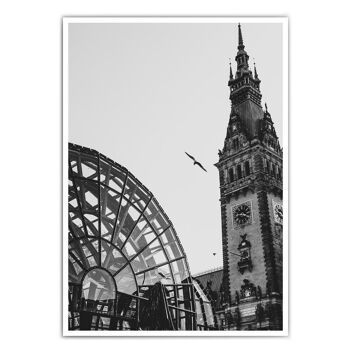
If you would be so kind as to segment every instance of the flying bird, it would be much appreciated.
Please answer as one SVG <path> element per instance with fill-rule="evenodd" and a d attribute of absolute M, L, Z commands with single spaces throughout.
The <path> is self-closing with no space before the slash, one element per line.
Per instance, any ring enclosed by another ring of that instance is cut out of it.
<path fill-rule="evenodd" d="M 158 275 L 165 279 L 170 279 L 168 275 L 168 277 L 163 273 L 159 271 L 157 271 Z"/>
<path fill-rule="evenodd" d="M 201 163 L 200 163 L 192 156 L 186 152 L 185 152 L 187 156 L 193 160 L 194 161 L 193 165 L 197 165 L 201 168 L 206 172 L 208 171 L 203 167 Z"/>
<path fill-rule="evenodd" d="M 216 254 L 216 253 L 212 253 L 214 257 Z"/>
<path fill-rule="evenodd" d="M 162 277 L 165 278 L 167 278 L 163 273 L 158 271 L 157 273 Z"/>

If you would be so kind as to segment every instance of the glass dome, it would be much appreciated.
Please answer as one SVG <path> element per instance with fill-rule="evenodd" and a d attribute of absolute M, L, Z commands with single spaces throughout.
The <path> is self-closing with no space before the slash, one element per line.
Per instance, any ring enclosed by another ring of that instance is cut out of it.
<path fill-rule="evenodd" d="M 196 300 L 198 300 L 190 274 L 185 254 L 172 223 L 150 191 L 125 168 L 104 156 L 96 151 L 69 143 L 69 306 L 69 330 L 116 330 L 157 329 L 192 330 L 197 329 Z M 159 320 L 153 318 L 155 311 Z M 163 316 L 164 322 L 159 324 Z"/>

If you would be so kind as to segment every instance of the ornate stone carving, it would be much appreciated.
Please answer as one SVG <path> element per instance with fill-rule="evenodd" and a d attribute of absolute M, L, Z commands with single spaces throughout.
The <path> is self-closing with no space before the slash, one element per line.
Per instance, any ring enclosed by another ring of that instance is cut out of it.
<path fill-rule="evenodd" d="M 244 284 L 241 286 L 240 295 L 242 299 L 248 298 L 254 296 L 256 296 L 256 289 L 255 285 L 248 280 L 249 279 L 245 279 L 243 280 Z"/>
<path fill-rule="evenodd" d="M 247 234 L 244 234 L 239 237 L 241 237 L 241 241 L 238 246 L 238 248 L 241 257 L 239 262 L 238 263 L 238 269 L 241 274 L 243 274 L 246 269 L 247 269 L 252 272 L 253 264 L 252 266 L 251 253 L 251 244 L 247 239 Z"/>

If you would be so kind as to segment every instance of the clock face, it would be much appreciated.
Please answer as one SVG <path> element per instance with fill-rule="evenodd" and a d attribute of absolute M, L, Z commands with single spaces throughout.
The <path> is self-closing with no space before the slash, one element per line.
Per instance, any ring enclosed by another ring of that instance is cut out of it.
<path fill-rule="evenodd" d="M 280 224 L 283 224 L 283 208 L 281 204 L 275 204 L 274 209 L 274 213 L 275 221 Z"/>
<path fill-rule="evenodd" d="M 249 221 L 251 214 L 250 206 L 246 204 L 242 204 L 234 208 L 233 215 L 235 221 L 238 225 L 242 225 L 247 223 Z"/>

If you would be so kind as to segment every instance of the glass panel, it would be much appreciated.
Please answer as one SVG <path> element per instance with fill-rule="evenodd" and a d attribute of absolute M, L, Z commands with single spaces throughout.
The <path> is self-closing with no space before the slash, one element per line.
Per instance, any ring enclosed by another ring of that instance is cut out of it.
<path fill-rule="evenodd" d="M 92 181 L 85 180 L 75 179 L 75 181 L 78 193 L 78 197 L 83 212 L 95 213 L 98 214 L 98 207 L 99 189 L 98 184 Z"/>
<path fill-rule="evenodd" d="M 169 259 L 172 260 L 180 257 L 183 256 L 182 249 L 179 245 L 178 243 L 178 239 L 176 238 L 175 233 L 172 227 L 165 232 L 160 237 L 165 249 Z"/>
<path fill-rule="evenodd" d="M 68 194 L 69 210 L 78 210 L 78 204 L 76 196 L 76 193 L 72 183 L 72 181 L 70 181 L 71 184 L 69 186 Z"/>
<path fill-rule="evenodd" d="M 84 153 L 81 153 L 80 160 L 80 167 L 78 162 L 78 166 L 79 176 L 84 176 L 82 177 L 88 178 L 92 180 L 98 180 L 98 161 L 97 156 L 93 155 L 89 155 Z"/>
<path fill-rule="evenodd" d="M 125 245 L 123 249 L 123 253 L 129 258 L 135 255 L 136 255 L 136 253 L 135 246 L 128 241 Z"/>
<path fill-rule="evenodd" d="M 160 280 L 160 276 L 157 274 L 155 270 L 152 270 L 136 275 L 138 285 L 141 286 L 145 285 L 145 286 L 154 284 Z"/>
<path fill-rule="evenodd" d="M 69 227 L 72 231 L 73 235 L 76 237 L 80 237 L 85 235 L 85 233 L 82 220 L 80 218 L 80 212 L 79 214 L 71 211 L 69 213 Z"/>
<path fill-rule="evenodd" d="M 69 251 L 70 255 L 74 261 L 78 261 L 86 270 L 90 268 L 98 265 L 99 261 L 99 253 L 98 240 L 90 238 L 83 238 L 79 239 L 75 239 L 69 243 Z"/>
<path fill-rule="evenodd" d="M 100 162 L 101 172 L 100 179 L 101 183 L 102 183 L 110 187 L 114 190 L 121 194 L 123 186 L 123 185 L 126 178 L 126 174 L 123 170 L 118 168 L 115 164 L 112 165 L 105 161 L 101 159 Z"/>
<path fill-rule="evenodd" d="M 134 272 L 137 273 L 141 271 L 147 270 L 149 267 L 146 263 L 144 256 L 140 255 L 131 261 L 131 264 Z"/>
<path fill-rule="evenodd" d="M 197 298 L 195 302 L 197 318 L 197 324 L 199 325 L 203 325 L 204 327 L 204 321 L 201 305 L 199 300 Z"/>
<path fill-rule="evenodd" d="M 163 266 L 144 272 L 139 273 L 136 275 L 137 279 L 137 282 L 139 286 L 148 285 L 152 285 L 156 283 L 156 282 L 160 282 L 165 285 L 169 284 L 173 284 L 173 280 L 171 274 L 169 265 L 163 265 Z"/>
<path fill-rule="evenodd" d="M 135 181 L 135 180 L 130 177 L 127 180 L 124 192 L 125 197 L 129 200 L 133 197 L 134 193 L 137 191 L 137 187 L 138 187 Z"/>
<path fill-rule="evenodd" d="M 132 295 L 133 294 L 137 292 L 137 289 L 135 281 L 134 275 L 129 265 L 128 265 L 114 277 L 117 286 L 117 290 L 124 293 Z"/>
<path fill-rule="evenodd" d="M 71 150 L 69 152 L 69 159 L 72 170 L 74 174 L 75 175 L 79 174 L 78 165 L 79 162 L 79 168 L 80 166 L 79 153 L 75 151 Z"/>
<path fill-rule="evenodd" d="M 105 271 L 97 268 L 88 272 L 85 277 L 83 281 L 82 288 L 82 296 L 85 300 L 88 307 L 89 301 L 106 301 L 115 299 L 115 286 L 112 277 Z M 89 303 L 97 310 L 90 310 L 93 311 L 103 311 L 98 309 L 100 305 Z"/>
<path fill-rule="evenodd" d="M 207 324 L 210 326 L 214 326 L 214 318 L 212 308 L 210 303 L 208 302 L 204 302 L 204 308 L 207 321 Z"/>
<path fill-rule="evenodd" d="M 69 256 L 69 282 L 78 283 L 80 282 L 80 273 L 84 271 L 77 262 L 70 254 Z"/>
<path fill-rule="evenodd" d="M 91 236 L 99 236 L 99 228 L 98 217 L 97 215 L 89 214 L 84 214 L 85 224 L 86 224 L 87 234 Z"/>
<path fill-rule="evenodd" d="M 162 232 L 169 226 L 169 222 L 161 212 L 161 211 L 155 199 L 151 199 L 153 200 L 148 204 L 147 208 L 144 213 L 145 216 L 152 226 L 157 234 L 158 235 Z"/>
<path fill-rule="evenodd" d="M 160 244 L 159 240 L 158 239 L 152 243 L 149 248 L 152 255 L 152 259 L 155 266 L 156 265 L 162 264 L 168 261 L 163 248 Z"/>
<path fill-rule="evenodd" d="M 153 267 L 164 263 L 168 261 L 161 245 L 159 239 L 157 239 L 141 253 L 139 254 L 143 257 L 142 258 L 146 263 L 148 267 Z"/>
<path fill-rule="evenodd" d="M 171 243 L 166 245 L 165 248 L 167 254 L 170 260 L 172 260 L 178 258 L 182 256 L 180 249 L 180 248 L 177 242 L 171 242 Z"/>
<path fill-rule="evenodd" d="M 187 268 L 185 264 L 185 260 L 183 258 L 172 263 L 171 262 L 171 266 L 175 280 L 175 283 L 187 283 L 186 279 L 189 277 L 189 273 Z"/>
<path fill-rule="evenodd" d="M 127 254 L 130 258 L 136 254 L 143 248 L 151 242 L 156 236 L 149 224 L 142 218 L 141 218 L 137 224 L 129 238 L 127 243 L 123 250 L 124 254 Z"/>
<path fill-rule="evenodd" d="M 101 240 L 101 261 L 102 267 L 103 267 L 110 271 L 111 274 L 113 274 L 119 270 L 121 268 L 127 263 L 127 261 L 120 252 L 112 245 L 103 240 Z"/>
<path fill-rule="evenodd" d="M 141 211 L 143 211 L 149 201 L 150 197 L 150 194 L 148 193 L 139 185 L 133 196 L 131 198 L 131 202 Z"/>
<path fill-rule="evenodd" d="M 104 186 L 101 186 L 101 231 L 102 237 L 108 240 L 111 240 L 114 228 L 116 216 L 119 208 L 120 198 L 122 196 Z"/>
<path fill-rule="evenodd" d="M 140 216 L 140 213 L 133 207 L 132 207 L 130 203 L 124 199 L 123 198 L 122 202 L 119 215 L 117 220 L 117 224 L 116 233 L 114 239 L 115 243 L 118 238 L 120 239 L 124 242 L 126 237 L 128 237 L 135 226 L 137 221 Z"/>

